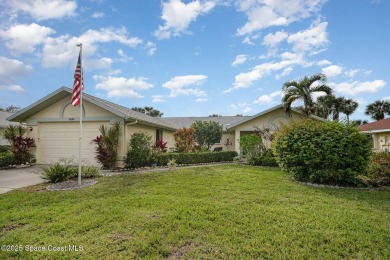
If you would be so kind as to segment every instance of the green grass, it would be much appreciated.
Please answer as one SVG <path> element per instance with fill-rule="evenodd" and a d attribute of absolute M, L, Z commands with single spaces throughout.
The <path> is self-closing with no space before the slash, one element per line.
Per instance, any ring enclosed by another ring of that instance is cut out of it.
<path fill-rule="evenodd" d="M 46 192 L 44 184 L 0 195 L 0 245 L 45 246 L 46 250 L 51 246 L 81 245 L 84 251 L 36 252 L 0 252 L 0 258 L 73 258 L 94 259 L 98 258 L 119 259 L 149 258 L 188 259 L 251 259 L 255 258 L 276 259 L 390 259 L 390 193 L 386 192 L 340 189 L 314 188 L 294 183 L 288 175 L 277 170 L 236 165 L 184 169 L 168 172 L 126 175 L 99 178 L 97 184 L 81 190 L 58 192 Z"/>

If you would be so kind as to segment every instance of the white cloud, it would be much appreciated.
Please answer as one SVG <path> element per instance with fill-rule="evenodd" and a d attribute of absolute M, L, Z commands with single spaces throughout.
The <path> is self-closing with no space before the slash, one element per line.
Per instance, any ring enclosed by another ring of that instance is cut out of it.
<path fill-rule="evenodd" d="M 361 82 L 357 81 L 341 83 L 331 83 L 329 84 L 335 91 L 343 94 L 356 95 L 362 93 L 376 93 L 386 85 L 386 82 L 382 80 L 373 80 L 375 81 L 371 81 Z"/>
<path fill-rule="evenodd" d="M 248 113 L 252 111 L 252 108 L 245 102 L 243 103 L 233 104 L 232 103 L 229 107 L 234 110 L 239 111 L 239 113 Z"/>
<path fill-rule="evenodd" d="M 332 64 L 331 62 L 325 59 L 326 60 L 321 60 L 317 62 L 317 65 L 320 66 L 324 66 Z"/>
<path fill-rule="evenodd" d="M 195 21 L 198 16 L 205 14 L 212 10 L 216 4 L 214 1 L 200 1 L 198 0 L 189 2 L 188 4 L 184 3 L 180 0 L 171 0 L 168 2 L 162 2 L 162 15 L 161 17 L 164 21 L 164 25 L 158 27 L 160 28 L 153 33 L 159 39 L 167 39 L 172 36 L 178 36 L 183 33 L 187 32 L 187 28 L 189 27 L 190 23 Z"/>
<path fill-rule="evenodd" d="M 19 85 L 12 84 L 10 85 L 3 85 L 5 86 L 0 85 L 0 89 L 5 90 L 6 90 L 18 93 L 25 94 L 27 93 L 27 90 L 26 90 L 22 87 Z"/>
<path fill-rule="evenodd" d="M 273 26 L 285 26 L 300 19 L 309 17 L 317 12 L 327 0 L 272 0 L 274 1 L 266 0 L 238 0 L 236 3 L 239 11 L 244 12 L 248 19 L 247 23 L 236 31 L 240 35 L 246 35 L 265 28 Z"/>
<path fill-rule="evenodd" d="M 260 96 L 258 99 L 253 102 L 253 103 L 258 104 L 267 104 L 273 102 L 275 97 L 281 97 L 283 93 L 282 91 L 276 91 L 272 93 Z"/>
<path fill-rule="evenodd" d="M 50 28 L 45 26 L 41 26 L 35 23 L 27 25 L 28 24 L 21 24 L 10 27 L 8 30 L 4 30 L 0 31 L 0 38 L 5 41 L 5 46 L 10 50 L 20 53 L 31 53 L 35 51 L 36 46 L 43 43 L 47 37 L 56 32 Z"/>
<path fill-rule="evenodd" d="M 322 50 L 321 48 L 325 47 L 328 43 L 328 36 L 326 31 L 328 23 L 324 22 L 315 21 L 310 27 L 309 29 L 303 30 L 296 33 L 290 35 L 287 40 L 289 43 L 293 44 L 293 50 L 297 52 L 307 52 L 311 55 L 316 54 Z"/>
<path fill-rule="evenodd" d="M 244 63 L 247 61 L 249 56 L 247 55 L 237 55 L 235 59 L 232 63 L 232 64 L 230 65 L 234 67 Z"/>
<path fill-rule="evenodd" d="M 119 49 L 117 52 L 117 53 L 120 57 L 119 61 L 123 62 L 127 62 L 133 60 L 133 58 L 129 56 L 126 55 L 122 49 Z"/>
<path fill-rule="evenodd" d="M 263 45 L 265 45 L 272 48 L 276 47 L 277 45 L 288 37 L 288 33 L 281 31 L 279 31 L 274 34 L 270 33 L 265 36 L 263 40 Z"/>
<path fill-rule="evenodd" d="M 0 57 L 0 83 L 6 84 L 11 82 L 15 79 L 29 75 L 32 71 L 32 67 L 30 65 L 26 65 L 22 62 L 18 60 L 13 59 L 9 59 L 5 57 Z"/>
<path fill-rule="evenodd" d="M 353 77 L 357 74 L 359 70 L 357 69 L 351 69 L 347 71 L 346 70 L 344 74 L 348 77 Z"/>
<path fill-rule="evenodd" d="M 14 84 L 14 81 L 20 78 L 28 75 L 32 72 L 32 68 L 30 65 L 26 65 L 22 62 L 18 60 L 13 59 L 9 59 L 5 57 L 0 56 L 0 89 L 21 93 L 27 93 L 27 91 L 22 87 L 20 85 Z"/>
<path fill-rule="evenodd" d="M 340 75 L 342 73 L 343 69 L 341 66 L 335 65 L 331 65 L 324 68 L 322 68 L 322 73 L 326 75 L 326 76 L 330 78 L 330 77 L 334 77 Z"/>
<path fill-rule="evenodd" d="M 236 89 L 247 88 L 252 85 L 252 83 L 273 72 L 281 70 L 292 66 L 292 65 L 300 63 L 300 61 L 291 59 L 292 60 L 283 60 L 279 62 L 273 63 L 271 62 L 258 65 L 248 72 L 244 72 L 239 74 L 235 76 L 235 82 L 233 83 L 233 87 L 230 88 L 224 91 L 224 93 L 228 93 Z M 286 73 L 288 72 L 287 70 Z"/>
<path fill-rule="evenodd" d="M 87 58 L 94 55 L 98 48 L 99 43 L 117 42 L 131 47 L 135 47 L 143 42 L 142 40 L 136 37 L 129 37 L 125 28 L 101 28 L 99 31 L 95 30 L 89 30 L 78 37 L 72 37 L 68 35 L 64 35 L 54 38 L 48 37 L 45 41 L 43 48 L 43 66 L 48 67 L 62 67 L 68 65 L 77 59 L 78 53 L 75 46 L 82 41 L 83 45 L 83 58 Z"/>
<path fill-rule="evenodd" d="M 142 77 L 138 78 L 131 78 L 117 77 L 107 76 L 93 75 L 94 80 L 100 82 L 94 88 L 106 91 L 108 97 L 120 97 L 139 98 L 144 97 L 136 91 L 145 90 L 153 87 L 153 85 L 147 82 L 147 79 Z"/>
<path fill-rule="evenodd" d="M 151 97 L 153 97 L 153 98 L 152 102 L 155 103 L 167 102 L 166 101 L 165 96 L 163 95 L 155 95 Z"/>
<path fill-rule="evenodd" d="M 104 12 L 96 12 L 92 14 L 92 18 L 101 18 L 105 17 L 105 16 Z"/>
<path fill-rule="evenodd" d="M 105 58 L 95 59 L 89 59 L 84 61 L 83 67 L 87 69 L 87 70 L 102 69 L 110 69 L 113 62 L 114 61 L 110 58 L 106 57 Z"/>
<path fill-rule="evenodd" d="M 170 91 L 170 96 L 173 97 L 184 95 L 205 96 L 206 92 L 197 88 L 186 88 L 189 86 L 199 86 L 203 85 L 207 78 L 207 76 L 203 75 L 187 75 L 185 76 L 177 76 L 172 78 L 167 82 L 163 83 L 163 87 L 169 89 Z"/>
<path fill-rule="evenodd" d="M 288 75 L 293 71 L 293 67 L 286 67 L 288 68 L 284 69 L 282 73 L 276 75 L 275 78 L 276 80 L 280 80 L 279 79 Z"/>
<path fill-rule="evenodd" d="M 197 98 L 195 101 L 199 103 L 203 103 L 208 101 L 208 99 L 206 98 Z"/>
<path fill-rule="evenodd" d="M 63 0 L 5 0 L 5 4 L 7 4 L 12 10 L 17 11 L 22 11 L 29 14 L 34 18 L 38 20 L 42 20 L 55 19 L 72 16 L 76 14 L 75 13 L 77 6 L 75 1 Z"/>
<path fill-rule="evenodd" d="M 156 50 L 157 50 L 156 45 L 155 43 L 148 41 L 145 47 L 145 48 L 147 51 L 148 55 L 152 56 L 153 55 L 155 54 Z"/>

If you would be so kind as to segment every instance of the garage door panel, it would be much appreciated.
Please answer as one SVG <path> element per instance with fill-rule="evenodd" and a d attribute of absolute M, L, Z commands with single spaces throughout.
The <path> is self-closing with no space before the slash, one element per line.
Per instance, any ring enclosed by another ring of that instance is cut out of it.
<path fill-rule="evenodd" d="M 48 164 L 57 162 L 63 158 L 68 160 L 73 158 L 77 164 L 79 151 L 79 134 L 80 136 L 79 122 L 68 122 L 64 123 L 39 123 L 39 134 L 37 158 L 38 163 Z M 95 158 L 95 151 L 96 145 L 91 142 L 96 136 L 100 135 L 99 128 L 101 124 L 108 125 L 108 122 L 83 122 L 82 155 L 81 157 L 84 164 L 88 164 L 97 165 L 97 162 Z"/>

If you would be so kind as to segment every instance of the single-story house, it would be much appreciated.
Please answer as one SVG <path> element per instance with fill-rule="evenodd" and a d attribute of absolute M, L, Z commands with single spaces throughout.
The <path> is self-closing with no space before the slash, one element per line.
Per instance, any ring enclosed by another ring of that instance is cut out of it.
<path fill-rule="evenodd" d="M 386 119 L 379 120 L 374 122 L 363 125 L 358 126 L 358 129 L 363 132 L 371 135 L 372 136 L 373 146 L 373 150 L 376 151 L 390 151 L 390 118 L 386 118 Z"/>
<path fill-rule="evenodd" d="M 11 116 L 14 113 L 4 111 L 0 111 L 0 145 L 9 145 L 9 144 L 8 140 L 5 139 L 2 134 L 3 130 L 10 125 L 15 124 L 15 123 L 8 121 L 7 118 Z"/>
<path fill-rule="evenodd" d="M 100 134 L 99 129 L 100 125 L 108 126 L 118 122 L 123 126 L 123 133 L 118 150 L 118 162 L 123 161 L 128 151 L 128 145 L 131 135 L 137 131 L 147 132 L 153 137 L 153 141 L 162 140 L 167 143 L 167 147 L 171 150 L 175 148 L 174 132 L 178 129 L 189 126 L 197 120 L 210 121 L 215 121 L 222 124 L 224 130 L 221 142 L 213 147 L 220 147 L 224 150 L 231 150 L 240 151 L 238 140 L 240 136 L 254 131 L 254 126 L 275 128 L 275 125 L 286 124 L 293 120 L 300 120 L 304 117 L 299 111 L 293 110 L 290 117 L 284 113 L 282 105 L 276 106 L 253 116 L 193 117 L 165 117 L 159 118 L 150 116 L 93 96 L 83 92 L 83 109 L 82 159 L 85 163 L 96 164 L 95 153 L 95 145 L 91 141 Z M 79 132 L 79 122 L 80 108 L 72 106 L 71 101 L 72 88 L 62 87 L 53 92 L 27 107 L 8 117 L 9 121 L 24 123 L 28 128 L 27 136 L 34 138 L 36 145 L 31 151 L 39 164 L 46 164 L 56 162 L 62 158 L 78 158 Z M 319 120 L 321 118 L 313 117 Z"/>

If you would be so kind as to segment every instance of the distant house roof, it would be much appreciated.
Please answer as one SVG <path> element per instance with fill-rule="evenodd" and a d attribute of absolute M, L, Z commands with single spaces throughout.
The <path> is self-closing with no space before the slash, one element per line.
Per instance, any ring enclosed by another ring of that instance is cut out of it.
<path fill-rule="evenodd" d="M 363 125 L 358 126 L 358 129 L 361 131 L 366 131 L 379 132 L 390 131 L 390 118 L 386 118 L 386 119 L 379 120 L 374 122 Z"/>
<path fill-rule="evenodd" d="M 11 116 L 13 113 L 10 112 L 0 111 L 0 128 L 2 128 L 6 127 L 11 124 L 15 124 L 15 123 L 8 121 L 7 118 Z"/>
<path fill-rule="evenodd" d="M 283 105 L 278 105 L 252 116 L 229 116 L 207 117 L 152 117 L 148 115 L 114 103 L 83 93 L 83 99 L 96 105 L 112 113 L 129 121 L 132 120 L 136 120 L 141 123 L 158 127 L 175 131 L 177 129 L 185 127 L 190 127 L 190 125 L 196 121 L 213 121 L 222 124 L 225 130 L 231 130 L 235 127 L 241 124 L 277 109 L 283 108 Z M 35 114 L 72 94 L 72 89 L 66 87 L 62 87 L 46 96 L 27 107 L 13 114 L 9 114 L 7 120 L 15 122 L 22 122 Z M 302 114 L 299 110 L 292 109 L 294 113 Z M 314 116 L 309 116 L 318 120 L 324 120 L 324 119 Z"/>
<path fill-rule="evenodd" d="M 197 121 L 211 121 L 216 122 L 223 125 L 224 129 L 226 129 L 230 127 L 230 125 L 234 124 L 237 122 L 250 117 L 248 116 L 220 116 L 216 117 L 167 117 L 163 118 L 164 120 L 174 127 L 178 129 L 185 127 L 190 127 L 192 123 L 196 122 Z"/>

